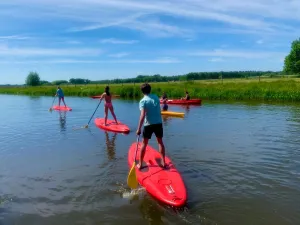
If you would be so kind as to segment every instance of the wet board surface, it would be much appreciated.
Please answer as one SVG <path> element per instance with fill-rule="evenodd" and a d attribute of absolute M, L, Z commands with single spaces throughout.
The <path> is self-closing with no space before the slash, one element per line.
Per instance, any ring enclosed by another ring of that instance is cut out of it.
<path fill-rule="evenodd" d="M 68 107 L 62 106 L 55 105 L 57 106 L 53 106 L 52 109 L 60 111 L 72 111 L 72 108 L 71 108 L 67 106 Z"/>
<path fill-rule="evenodd" d="M 125 124 L 121 123 L 123 122 L 118 121 L 118 125 L 114 120 L 107 119 L 107 126 L 104 125 L 105 119 L 103 118 L 96 118 L 95 121 L 95 125 L 100 128 L 104 130 L 120 133 L 129 133 L 130 131 L 129 127 Z"/>
<path fill-rule="evenodd" d="M 145 188 L 147 192 L 153 196 L 157 199 L 166 204 L 177 207 L 183 207 L 186 203 L 187 197 L 187 193 L 185 185 L 183 180 L 179 172 L 175 167 L 170 158 L 169 159 L 166 155 L 165 160 L 166 168 L 162 168 L 161 163 L 161 157 L 158 151 L 157 151 L 152 147 L 148 145 L 146 151 L 141 170 L 136 169 L 136 174 L 139 184 Z M 137 143 L 135 142 L 130 146 L 128 154 L 128 161 L 129 167 L 130 169 L 134 161 L 135 152 Z M 139 154 L 141 146 L 141 143 L 139 143 L 137 154 L 137 159 L 139 159 Z M 135 161 L 138 163 L 138 160 Z"/>

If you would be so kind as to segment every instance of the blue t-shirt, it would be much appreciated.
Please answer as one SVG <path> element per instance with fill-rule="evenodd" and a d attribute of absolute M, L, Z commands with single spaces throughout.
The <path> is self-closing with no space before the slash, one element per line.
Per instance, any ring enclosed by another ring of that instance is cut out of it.
<path fill-rule="evenodd" d="M 148 94 L 150 95 L 145 95 L 140 101 L 139 106 L 140 110 L 144 109 L 146 113 L 144 122 L 144 126 L 146 126 L 154 124 L 158 124 L 162 123 L 161 111 L 160 106 L 160 101 L 157 95 L 153 94 Z"/>
<path fill-rule="evenodd" d="M 62 89 L 58 89 L 57 92 L 58 97 L 64 97 L 64 93 L 63 93 Z"/>

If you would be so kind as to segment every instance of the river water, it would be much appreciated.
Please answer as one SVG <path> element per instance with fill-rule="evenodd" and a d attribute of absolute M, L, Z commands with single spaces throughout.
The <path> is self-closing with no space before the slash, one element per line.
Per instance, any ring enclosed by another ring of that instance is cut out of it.
<path fill-rule="evenodd" d="M 181 173 L 187 187 L 188 195 L 188 206 L 178 212 L 157 202 L 142 189 L 134 194 L 130 194 L 126 181 L 128 173 L 127 154 L 129 146 L 136 140 L 135 132 L 139 116 L 138 101 L 114 100 L 113 102 L 118 119 L 127 124 L 132 132 L 128 135 L 108 133 L 94 126 L 93 119 L 88 129 L 72 130 L 86 124 L 97 105 L 97 100 L 75 97 L 67 97 L 66 102 L 74 111 L 68 112 L 47 111 L 53 102 L 51 97 L 36 97 L 0 95 L 1 108 L 0 119 L 0 225 L 30 225 L 41 224 L 45 225 L 104 224 L 116 225 L 127 224 L 209 224 L 232 225 L 292 225 L 300 224 L 300 106 L 295 104 L 235 103 L 204 101 L 202 105 L 193 107 L 169 106 L 169 110 L 186 112 L 186 118 L 164 117 L 164 139 L 167 153 Z M 94 116 L 103 117 L 103 104 Z M 156 140 L 152 138 L 149 144 L 157 148 Z"/>

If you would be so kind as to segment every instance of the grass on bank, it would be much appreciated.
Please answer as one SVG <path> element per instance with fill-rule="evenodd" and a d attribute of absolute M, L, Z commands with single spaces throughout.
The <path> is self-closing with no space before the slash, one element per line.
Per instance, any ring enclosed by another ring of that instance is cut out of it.
<path fill-rule="evenodd" d="M 189 91 L 192 98 L 196 98 L 216 100 L 261 100 L 284 101 L 300 101 L 300 78 L 260 78 L 260 80 L 251 78 L 252 79 L 224 79 L 223 82 L 220 80 L 208 80 L 185 82 L 183 82 L 150 83 L 152 87 L 152 91 L 160 96 L 164 90 L 170 98 L 179 98 L 183 96 L 185 90 Z M 56 90 L 56 86 L 40 86 L 36 87 L 0 87 L 0 94 L 32 95 L 35 96 L 54 96 Z M 102 94 L 106 85 L 61 85 L 66 96 L 90 96 Z M 110 84 L 112 94 L 125 98 L 136 98 L 141 97 L 140 84 Z"/>

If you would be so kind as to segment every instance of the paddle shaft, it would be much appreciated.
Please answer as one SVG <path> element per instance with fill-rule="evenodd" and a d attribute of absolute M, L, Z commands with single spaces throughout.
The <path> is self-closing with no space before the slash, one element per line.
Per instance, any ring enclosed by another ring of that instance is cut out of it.
<path fill-rule="evenodd" d="M 98 105 L 95 110 L 88 123 L 88 126 L 90 122 L 97 110 L 102 100 L 103 99 L 101 99 L 98 104 Z"/>
<path fill-rule="evenodd" d="M 140 135 L 138 135 L 137 139 L 137 143 L 135 153 L 134 162 L 136 162 L 136 158 L 138 147 Z"/>
<path fill-rule="evenodd" d="M 56 97 L 55 95 L 54 97 L 51 108 L 52 108 Z"/>

